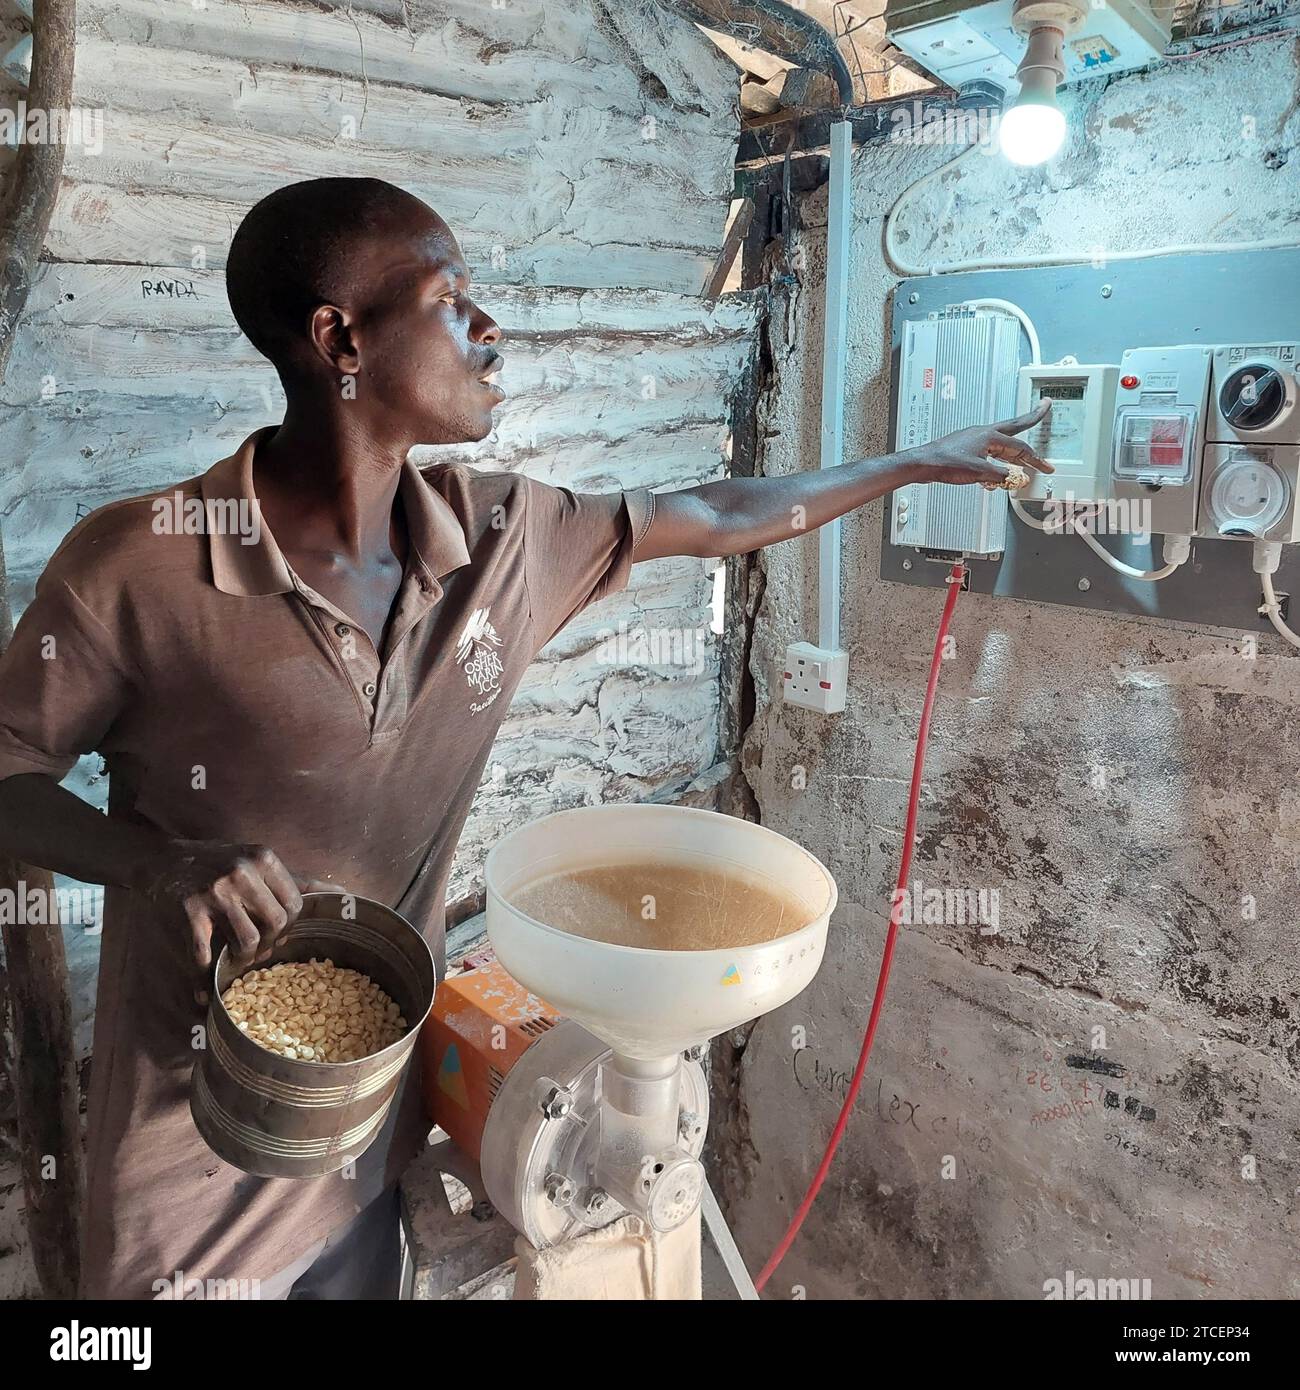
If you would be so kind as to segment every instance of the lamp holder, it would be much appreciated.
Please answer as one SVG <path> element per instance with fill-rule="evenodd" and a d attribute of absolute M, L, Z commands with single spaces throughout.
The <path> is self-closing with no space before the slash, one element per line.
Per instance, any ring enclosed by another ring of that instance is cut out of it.
<path fill-rule="evenodd" d="M 1030 34 L 1025 54 L 1017 70 L 1017 77 L 1020 82 L 1020 102 L 1040 101 L 1053 105 L 1057 88 L 1064 79 L 1065 69 L 1063 50 L 1063 37 L 1061 31 L 1051 27 L 1039 27 Z"/>
<path fill-rule="evenodd" d="M 1019 33 L 1030 37 L 1037 28 L 1048 28 L 1059 30 L 1063 36 L 1073 35 L 1085 26 L 1089 11 L 1087 0 L 1015 0 L 1012 16 L 1012 28 Z"/>
<path fill-rule="evenodd" d="M 1083 28 L 1087 17 L 1086 0 L 1016 0 L 1011 22 L 1015 31 L 1027 35 L 1026 51 L 1016 73 L 1021 85 L 1020 101 L 1054 103 L 1056 89 L 1065 78 L 1064 37 Z"/>

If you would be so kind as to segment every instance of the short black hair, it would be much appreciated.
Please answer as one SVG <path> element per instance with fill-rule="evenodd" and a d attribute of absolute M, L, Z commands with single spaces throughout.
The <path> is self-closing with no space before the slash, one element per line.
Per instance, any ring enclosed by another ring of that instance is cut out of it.
<path fill-rule="evenodd" d="M 392 230 L 411 215 L 413 203 L 426 208 L 415 196 L 382 179 L 330 176 L 282 186 L 255 204 L 244 217 L 232 240 L 226 266 L 227 295 L 236 321 L 255 347 L 279 367 L 285 363 L 290 347 L 302 337 L 310 313 L 321 304 L 346 300 L 350 252 L 367 237 Z"/>

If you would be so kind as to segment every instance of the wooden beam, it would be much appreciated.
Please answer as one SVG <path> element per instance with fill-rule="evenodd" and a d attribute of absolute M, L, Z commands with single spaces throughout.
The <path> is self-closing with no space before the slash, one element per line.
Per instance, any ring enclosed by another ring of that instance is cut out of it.
<path fill-rule="evenodd" d="M 21 142 L 11 176 L 9 193 L 0 216 L 0 372 L 2 376 L 50 222 L 63 163 L 64 147 L 60 142 L 31 143 Z M 27 97 L 28 113 L 65 111 L 71 106 L 75 23 L 75 0 L 37 0 L 34 19 L 31 76 Z"/>
<path fill-rule="evenodd" d="M 46 925 L 4 925 L 3 941 L 14 1050 L 14 1084 L 28 1226 L 34 1264 L 44 1293 L 51 1298 L 74 1298 L 78 1287 L 82 1158 L 78 1082 L 75 1062 L 67 965 L 51 874 L 0 856 L 0 889 L 14 896 L 36 894 L 49 906 Z M 58 189 L 65 148 L 56 142 L 20 145 L 0 219 L 0 380 L 3 376 L 46 238 Z M 72 103 L 76 0 L 36 0 L 33 21 L 33 57 L 26 105 L 29 112 L 65 112 Z M 0 544 L 0 652 L 13 635 L 2 548 Z"/>
<path fill-rule="evenodd" d="M 754 200 L 746 195 L 729 226 L 721 249 L 703 292 L 703 299 L 712 303 L 719 298 L 727 281 L 733 264 L 753 220 L 755 209 Z"/>
<path fill-rule="evenodd" d="M 819 150 L 828 146 L 831 125 L 842 118 L 839 110 L 823 108 L 810 110 L 790 108 L 766 117 L 754 117 L 746 120 L 736 156 L 738 166 L 769 159 L 773 150 L 785 151 L 790 123 L 798 122 L 792 150 L 796 153 Z M 855 144 L 864 144 L 888 139 L 906 125 L 920 126 L 928 116 L 932 119 L 957 110 L 954 95 L 946 88 L 935 88 L 899 98 L 848 108 L 846 114 L 852 126 L 852 139 Z"/>

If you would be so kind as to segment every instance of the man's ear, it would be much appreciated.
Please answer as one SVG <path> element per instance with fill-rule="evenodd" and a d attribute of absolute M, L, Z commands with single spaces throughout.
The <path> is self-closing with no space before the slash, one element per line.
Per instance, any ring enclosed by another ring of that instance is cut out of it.
<path fill-rule="evenodd" d="M 318 357 L 338 373 L 355 376 L 359 369 L 359 354 L 346 313 L 334 305 L 320 305 L 313 312 L 309 326 L 309 332 L 313 348 Z"/>

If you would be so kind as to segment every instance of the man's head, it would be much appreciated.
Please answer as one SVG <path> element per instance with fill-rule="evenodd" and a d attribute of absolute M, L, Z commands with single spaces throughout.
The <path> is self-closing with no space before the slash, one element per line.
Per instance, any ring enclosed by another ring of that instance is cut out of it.
<path fill-rule="evenodd" d="M 441 218 L 421 200 L 384 181 L 367 178 L 322 178 L 289 185 L 265 197 L 248 212 L 233 238 L 227 265 L 227 290 L 234 317 L 250 340 L 276 367 L 291 401 L 338 399 L 376 432 L 413 442 L 448 443 L 483 439 L 491 430 L 491 410 L 504 396 L 483 380 L 498 360 L 499 328 L 468 297 L 469 274 L 455 238 Z"/>

